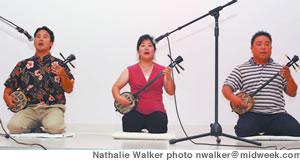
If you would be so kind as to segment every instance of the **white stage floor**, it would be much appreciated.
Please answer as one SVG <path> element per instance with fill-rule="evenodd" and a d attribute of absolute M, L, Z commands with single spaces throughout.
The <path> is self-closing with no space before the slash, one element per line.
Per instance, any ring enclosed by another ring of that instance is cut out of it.
<path fill-rule="evenodd" d="M 250 150 L 271 149 L 271 150 L 292 148 L 300 149 L 300 145 L 299 141 L 260 141 L 263 147 L 274 146 L 269 148 L 257 148 L 258 146 L 222 136 L 220 136 L 221 141 L 220 145 L 236 145 L 249 146 L 247 147 L 229 146 L 231 147 L 212 145 L 196 145 L 188 141 L 184 141 L 173 144 L 169 144 L 169 140 L 129 140 L 113 139 L 111 134 L 122 130 L 120 125 L 87 125 L 79 124 L 81 125 L 69 124 L 67 127 L 67 134 L 73 134 L 73 137 L 61 138 L 16 138 L 18 141 L 26 143 L 37 143 L 42 145 L 48 149 L 62 150 L 67 149 L 75 150 L 79 149 L 86 150 L 122 150 L 126 149 L 169 150 Z M 35 146 L 27 146 L 18 144 L 10 139 L 6 139 L 3 135 L 0 138 L 0 149 L 12 150 L 23 149 L 42 149 L 41 147 Z M 209 126 L 187 126 L 186 130 L 190 136 L 207 133 L 211 132 Z M 193 140 L 198 143 L 202 143 L 217 144 L 215 136 L 208 136 L 206 137 L 197 138 Z M 185 137 L 182 130 L 179 126 L 169 126 L 169 133 L 175 134 L 177 138 Z M 235 136 L 233 126 L 222 126 L 223 132 Z M 4 133 L 1 129 L 0 133 Z"/>

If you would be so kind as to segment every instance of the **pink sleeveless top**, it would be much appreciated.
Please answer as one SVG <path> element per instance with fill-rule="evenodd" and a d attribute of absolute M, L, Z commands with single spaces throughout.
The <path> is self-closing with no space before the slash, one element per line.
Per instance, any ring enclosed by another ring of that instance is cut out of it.
<path fill-rule="evenodd" d="M 163 102 L 162 97 L 163 89 L 164 76 L 162 75 L 149 86 L 138 95 L 138 103 L 136 109 L 139 112 L 143 114 L 149 114 L 155 111 L 160 111 L 166 113 Z M 135 93 L 145 86 L 145 85 L 153 79 L 162 72 L 165 68 L 165 67 L 155 63 L 154 64 L 152 71 L 149 77 L 148 82 L 146 79 L 141 68 L 140 69 L 139 63 L 136 64 L 128 67 L 129 75 L 129 84 L 131 89 L 131 93 Z"/>

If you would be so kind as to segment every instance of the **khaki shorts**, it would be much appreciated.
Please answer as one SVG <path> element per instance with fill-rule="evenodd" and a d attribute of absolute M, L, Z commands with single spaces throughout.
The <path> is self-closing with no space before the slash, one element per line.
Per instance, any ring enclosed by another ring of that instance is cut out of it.
<path fill-rule="evenodd" d="M 65 105 L 61 104 L 49 105 L 42 104 L 44 105 L 38 104 L 30 104 L 32 105 L 28 105 L 25 109 L 20 111 L 13 115 L 11 119 L 8 124 L 8 129 L 11 131 L 9 132 L 15 134 L 20 133 L 41 132 L 45 132 L 55 134 L 60 134 L 64 132 L 65 130 L 64 117 L 64 113 L 66 109 Z"/>

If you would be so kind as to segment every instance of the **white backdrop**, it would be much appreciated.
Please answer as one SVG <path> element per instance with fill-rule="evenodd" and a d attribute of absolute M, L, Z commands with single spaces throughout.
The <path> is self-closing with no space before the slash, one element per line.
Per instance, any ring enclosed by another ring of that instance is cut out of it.
<path fill-rule="evenodd" d="M 59 57 L 60 52 L 66 56 L 72 53 L 76 55 L 75 69 L 71 68 L 76 79 L 73 93 L 67 95 L 67 102 L 66 123 L 99 124 L 121 124 L 121 115 L 114 110 L 111 87 L 125 67 L 137 63 L 136 46 L 137 39 L 141 35 L 147 33 L 157 37 L 197 18 L 205 14 L 210 10 L 218 6 L 226 4 L 230 0 L 191 0 L 187 1 L 179 0 L 100 0 L 28 0 L 24 1 L 12 0 L 1 0 L 0 11 L 1 16 L 12 21 L 33 35 L 36 28 L 45 25 L 54 31 L 55 37 L 55 43 L 51 51 L 53 55 Z M 250 46 L 250 40 L 255 31 L 262 30 L 270 32 L 273 38 L 273 57 L 278 63 L 286 64 L 287 60 L 283 55 L 287 53 L 291 56 L 299 54 L 300 31 L 299 0 L 239 0 L 238 2 L 220 11 L 219 63 L 219 123 L 233 125 L 237 119 L 237 115 L 232 113 L 228 103 L 221 93 L 222 83 L 235 66 L 246 61 L 251 57 Z M 214 122 L 215 71 L 214 32 L 214 19 L 211 15 L 169 36 L 171 43 L 173 57 L 180 55 L 184 58 L 182 65 L 185 69 L 179 76 L 175 71 L 175 78 L 177 89 L 177 102 L 180 115 L 184 124 L 196 125 L 205 125 Z M 2 99 L 5 81 L 17 62 L 33 55 L 34 51 L 33 43 L 28 41 L 25 36 L 20 34 L 14 29 L 4 23 L 0 22 L 0 49 L 1 57 L 0 68 L 1 72 L 0 77 L 0 118 L 7 123 L 13 113 L 7 110 L 5 103 Z M 163 65 L 169 65 L 167 40 L 164 39 L 157 44 L 156 62 Z M 164 101 L 169 117 L 169 124 L 178 125 L 173 97 L 164 94 Z M 288 112 L 300 121 L 300 99 L 299 94 L 296 98 L 286 98 Z M 294 80 L 300 85 L 300 74 L 293 71 Z M 129 91 L 128 86 L 122 91 Z"/>

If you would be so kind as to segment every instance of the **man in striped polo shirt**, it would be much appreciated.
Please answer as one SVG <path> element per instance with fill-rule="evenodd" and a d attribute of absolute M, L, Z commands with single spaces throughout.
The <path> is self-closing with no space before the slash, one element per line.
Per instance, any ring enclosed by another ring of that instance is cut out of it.
<path fill-rule="evenodd" d="M 275 63 L 271 57 L 272 49 L 272 39 L 270 34 L 263 31 L 259 31 L 252 36 L 251 43 L 251 49 L 253 56 L 250 60 L 236 67 L 225 81 L 222 91 L 225 98 L 231 102 L 233 106 L 240 107 L 246 107 L 246 105 L 240 97 L 233 94 L 237 91 L 248 93 L 252 93 L 265 83 L 272 77 L 279 72 L 281 74 L 278 76 L 262 89 L 254 96 L 256 102 L 251 110 L 248 112 L 239 116 L 235 130 L 238 137 L 255 136 L 261 133 L 268 135 L 295 136 L 300 136 L 300 125 L 298 121 L 286 112 L 285 107 L 285 102 L 283 94 L 283 90 L 288 96 L 295 97 L 297 93 L 297 85 L 291 75 L 288 67 L 279 65 L 278 63 Z"/>

